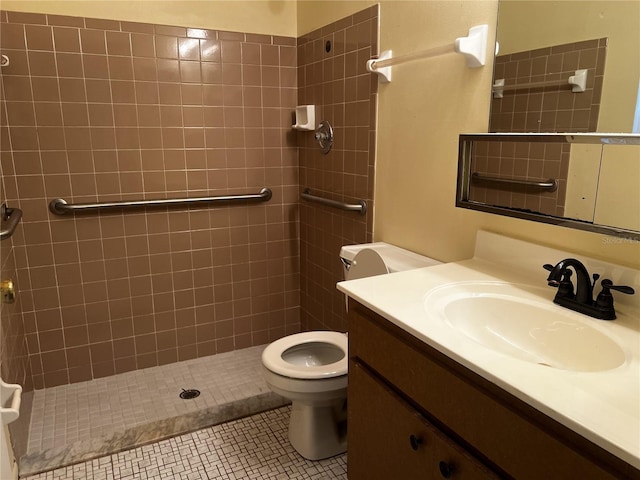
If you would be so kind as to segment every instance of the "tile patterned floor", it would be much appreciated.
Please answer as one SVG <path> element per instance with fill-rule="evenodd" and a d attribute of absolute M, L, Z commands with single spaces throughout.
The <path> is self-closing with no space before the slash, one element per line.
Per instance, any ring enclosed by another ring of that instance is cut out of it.
<path fill-rule="evenodd" d="M 290 407 L 287 406 L 166 440 L 68 467 L 31 476 L 29 480 L 207 480 L 219 479 L 238 480 L 250 479 L 301 480 L 346 479 L 346 454 L 315 462 L 308 461 L 295 452 L 288 441 L 287 432 Z"/>

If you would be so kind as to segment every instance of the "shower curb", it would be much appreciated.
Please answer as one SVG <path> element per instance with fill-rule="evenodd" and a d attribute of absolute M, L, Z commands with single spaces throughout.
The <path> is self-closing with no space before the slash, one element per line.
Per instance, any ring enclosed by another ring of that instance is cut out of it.
<path fill-rule="evenodd" d="M 272 392 L 265 392 L 258 395 L 193 412 L 136 426 L 86 441 L 79 441 L 57 448 L 52 448 L 36 453 L 25 454 L 20 458 L 19 471 L 21 478 L 112 454 L 212 426 L 280 407 L 291 403 L 290 401 Z"/>

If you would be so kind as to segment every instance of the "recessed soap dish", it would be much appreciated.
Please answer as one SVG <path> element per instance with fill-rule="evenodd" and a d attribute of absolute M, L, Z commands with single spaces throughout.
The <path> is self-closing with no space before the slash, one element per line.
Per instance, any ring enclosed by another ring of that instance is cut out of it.
<path fill-rule="evenodd" d="M 316 129 L 315 118 L 315 105 L 302 105 L 295 108 L 295 124 L 291 127 L 297 130 L 306 131 L 313 131 Z"/>

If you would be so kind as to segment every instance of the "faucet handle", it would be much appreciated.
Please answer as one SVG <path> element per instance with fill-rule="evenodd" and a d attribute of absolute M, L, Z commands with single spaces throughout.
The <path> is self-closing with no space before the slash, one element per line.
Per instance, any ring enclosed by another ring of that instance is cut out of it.
<path fill-rule="evenodd" d="M 572 271 L 568 269 L 566 269 L 562 272 L 562 276 L 560 280 L 548 280 L 549 287 L 550 286 L 559 288 L 556 297 L 574 298 L 574 287 L 571 281 Z M 548 271 L 553 271 L 555 268 L 555 266 L 548 264 L 544 264 L 543 268 Z"/>
<path fill-rule="evenodd" d="M 557 287 L 560 285 L 560 281 L 555 278 L 553 279 L 551 278 L 553 274 L 554 273 L 550 273 L 548 280 L 547 278 L 548 284 L 548 285 L 553 287 Z M 555 268 L 555 266 L 550 264 L 545 264 L 544 263 L 543 268 L 548 271 L 553 272 Z"/>
<path fill-rule="evenodd" d="M 613 290 L 618 291 L 625 294 L 632 295 L 636 292 L 632 287 L 628 286 L 622 286 L 614 285 L 612 281 L 608 279 L 604 279 L 600 282 L 603 289 L 602 293 L 607 293 L 604 291 Z"/>
<path fill-rule="evenodd" d="M 568 269 L 563 272 L 562 278 L 558 285 L 558 291 L 556 295 L 569 298 L 574 298 L 574 287 L 572 281 L 571 283 L 571 278 L 572 274 L 571 270 Z"/>
<path fill-rule="evenodd" d="M 612 281 L 608 279 L 604 279 L 601 281 L 602 291 L 598 295 L 596 299 L 596 306 L 601 309 L 609 310 L 613 314 L 613 318 L 615 318 L 613 303 L 614 300 L 610 290 L 615 290 L 627 294 L 634 294 L 635 290 L 631 287 L 627 286 L 622 286 L 614 285 Z"/>

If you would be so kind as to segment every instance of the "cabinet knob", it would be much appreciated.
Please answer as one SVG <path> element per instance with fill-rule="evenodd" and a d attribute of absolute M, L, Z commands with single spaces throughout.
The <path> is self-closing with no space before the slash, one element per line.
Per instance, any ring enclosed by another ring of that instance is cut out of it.
<path fill-rule="evenodd" d="M 441 474 L 443 478 L 450 478 L 454 470 L 453 465 L 445 461 L 440 461 L 439 464 L 439 469 Z"/>
<path fill-rule="evenodd" d="M 419 447 L 423 442 L 422 438 L 416 437 L 416 436 L 412 434 L 409 438 L 411 447 L 414 451 L 417 451 Z"/>

